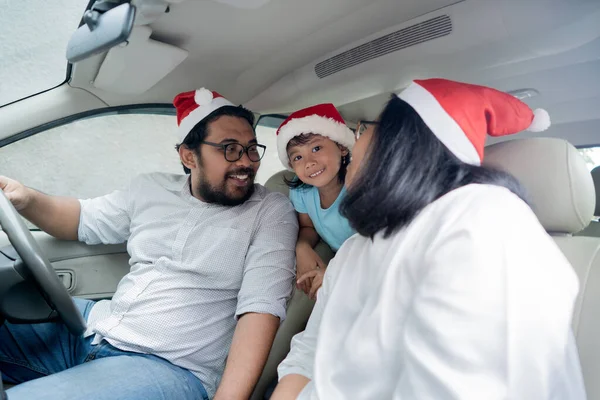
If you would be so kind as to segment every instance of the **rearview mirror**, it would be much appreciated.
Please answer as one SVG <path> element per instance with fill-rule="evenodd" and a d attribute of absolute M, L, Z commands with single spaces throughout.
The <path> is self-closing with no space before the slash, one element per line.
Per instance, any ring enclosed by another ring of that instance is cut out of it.
<path fill-rule="evenodd" d="M 69 41 L 66 54 L 68 61 L 72 63 L 80 61 L 93 55 L 107 51 L 111 48 L 126 41 L 129 37 L 133 28 L 135 13 L 135 7 L 128 3 L 121 4 L 115 7 L 114 3 L 102 2 L 96 2 L 92 8 L 85 13 L 83 19 L 85 23 L 74 33 Z"/>

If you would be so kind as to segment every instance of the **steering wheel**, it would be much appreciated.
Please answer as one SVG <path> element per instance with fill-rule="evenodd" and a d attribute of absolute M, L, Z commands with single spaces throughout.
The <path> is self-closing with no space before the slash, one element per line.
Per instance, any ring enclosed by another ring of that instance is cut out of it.
<path fill-rule="evenodd" d="M 24 263 L 24 267 L 33 277 L 49 305 L 54 308 L 70 332 L 77 336 L 82 335 L 86 328 L 86 323 L 78 309 L 46 257 L 10 201 L 6 197 L 4 192 L 0 189 L 0 223 L 9 240 Z"/>

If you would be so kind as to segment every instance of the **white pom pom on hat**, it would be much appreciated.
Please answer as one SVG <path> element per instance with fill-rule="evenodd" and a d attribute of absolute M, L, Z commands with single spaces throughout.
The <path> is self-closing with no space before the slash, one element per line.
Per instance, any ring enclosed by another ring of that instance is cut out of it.
<path fill-rule="evenodd" d="M 541 132 L 547 130 L 551 125 L 550 117 L 547 111 L 543 109 L 539 108 L 533 111 L 534 116 L 532 121 L 530 125 L 527 129 L 527 131 L 534 132 Z"/>
<path fill-rule="evenodd" d="M 194 99 L 196 103 L 200 106 L 204 106 L 209 104 L 213 100 L 214 96 L 213 92 L 205 88 L 202 88 L 195 91 Z"/>

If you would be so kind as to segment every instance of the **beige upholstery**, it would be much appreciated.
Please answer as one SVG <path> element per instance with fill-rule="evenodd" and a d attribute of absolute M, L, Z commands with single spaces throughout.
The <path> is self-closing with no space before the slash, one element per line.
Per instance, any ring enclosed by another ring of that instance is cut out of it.
<path fill-rule="evenodd" d="M 584 161 L 577 150 L 567 142 L 561 139 L 539 138 L 523 139 L 500 143 L 486 148 L 485 159 L 485 164 L 489 166 L 498 166 L 517 177 L 527 191 L 528 196 L 541 223 L 550 232 L 578 232 L 589 224 L 595 208 L 595 191 L 591 176 Z"/>
<path fill-rule="evenodd" d="M 583 159 L 572 145 L 563 140 L 546 138 L 533 138 L 500 143 L 486 148 L 485 165 L 509 172 L 519 180 L 528 194 L 533 208 L 542 224 L 550 233 L 575 270 L 580 282 L 580 292 L 576 301 L 572 325 L 576 337 L 587 392 L 589 400 L 600 400 L 600 320 L 598 316 L 600 312 L 600 237 L 591 237 L 571 236 L 575 232 L 581 230 L 592 217 L 595 206 L 595 192 L 593 182 Z"/>
<path fill-rule="evenodd" d="M 267 363 L 251 398 L 251 400 L 262 400 L 265 392 L 268 387 L 273 381 L 277 379 L 277 366 L 285 357 L 289 351 L 292 337 L 303 330 L 311 313 L 314 303 L 301 291 L 295 291 L 287 309 L 287 318 L 280 327 L 275 338 Z M 283 193 L 287 196 L 289 195 L 289 190 L 283 179 L 286 175 L 290 180 L 293 175 L 290 171 L 281 171 L 273 176 L 266 182 L 265 186 L 271 190 Z M 324 242 L 320 242 L 315 249 L 324 262 L 328 263 L 334 254 L 332 251 Z"/>

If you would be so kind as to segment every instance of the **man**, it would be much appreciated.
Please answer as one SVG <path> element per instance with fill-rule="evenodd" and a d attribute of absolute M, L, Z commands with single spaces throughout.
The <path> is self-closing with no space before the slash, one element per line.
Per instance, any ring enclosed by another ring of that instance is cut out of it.
<path fill-rule="evenodd" d="M 294 252 L 298 229 L 294 209 L 283 195 L 269 192 L 253 182 L 265 148 L 256 142 L 252 113 L 231 103 L 215 92 L 201 90 L 179 94 L 175 99 L 179 128 L 177 150 L 187 175 L 155 173 L 137 177 L 125 190 L 89 200 L 49 196 L 0 176 L 0 187 L 22 215 L 46 232 L 60 239 L 80 240 L 90 244 L 128 242 L 131 271 L 121 280 L 112 301 L 75 300 L 89 324 L 83 339 L 70 336 L 63 324 L 16 325 L 6 324 L 0 328 L 0 370 L 7 381 L 21 384 L 7 391 L 10 399 L 209 399 L 248 399 L 264 365 L 291 292 L 294 275 Z"/>

